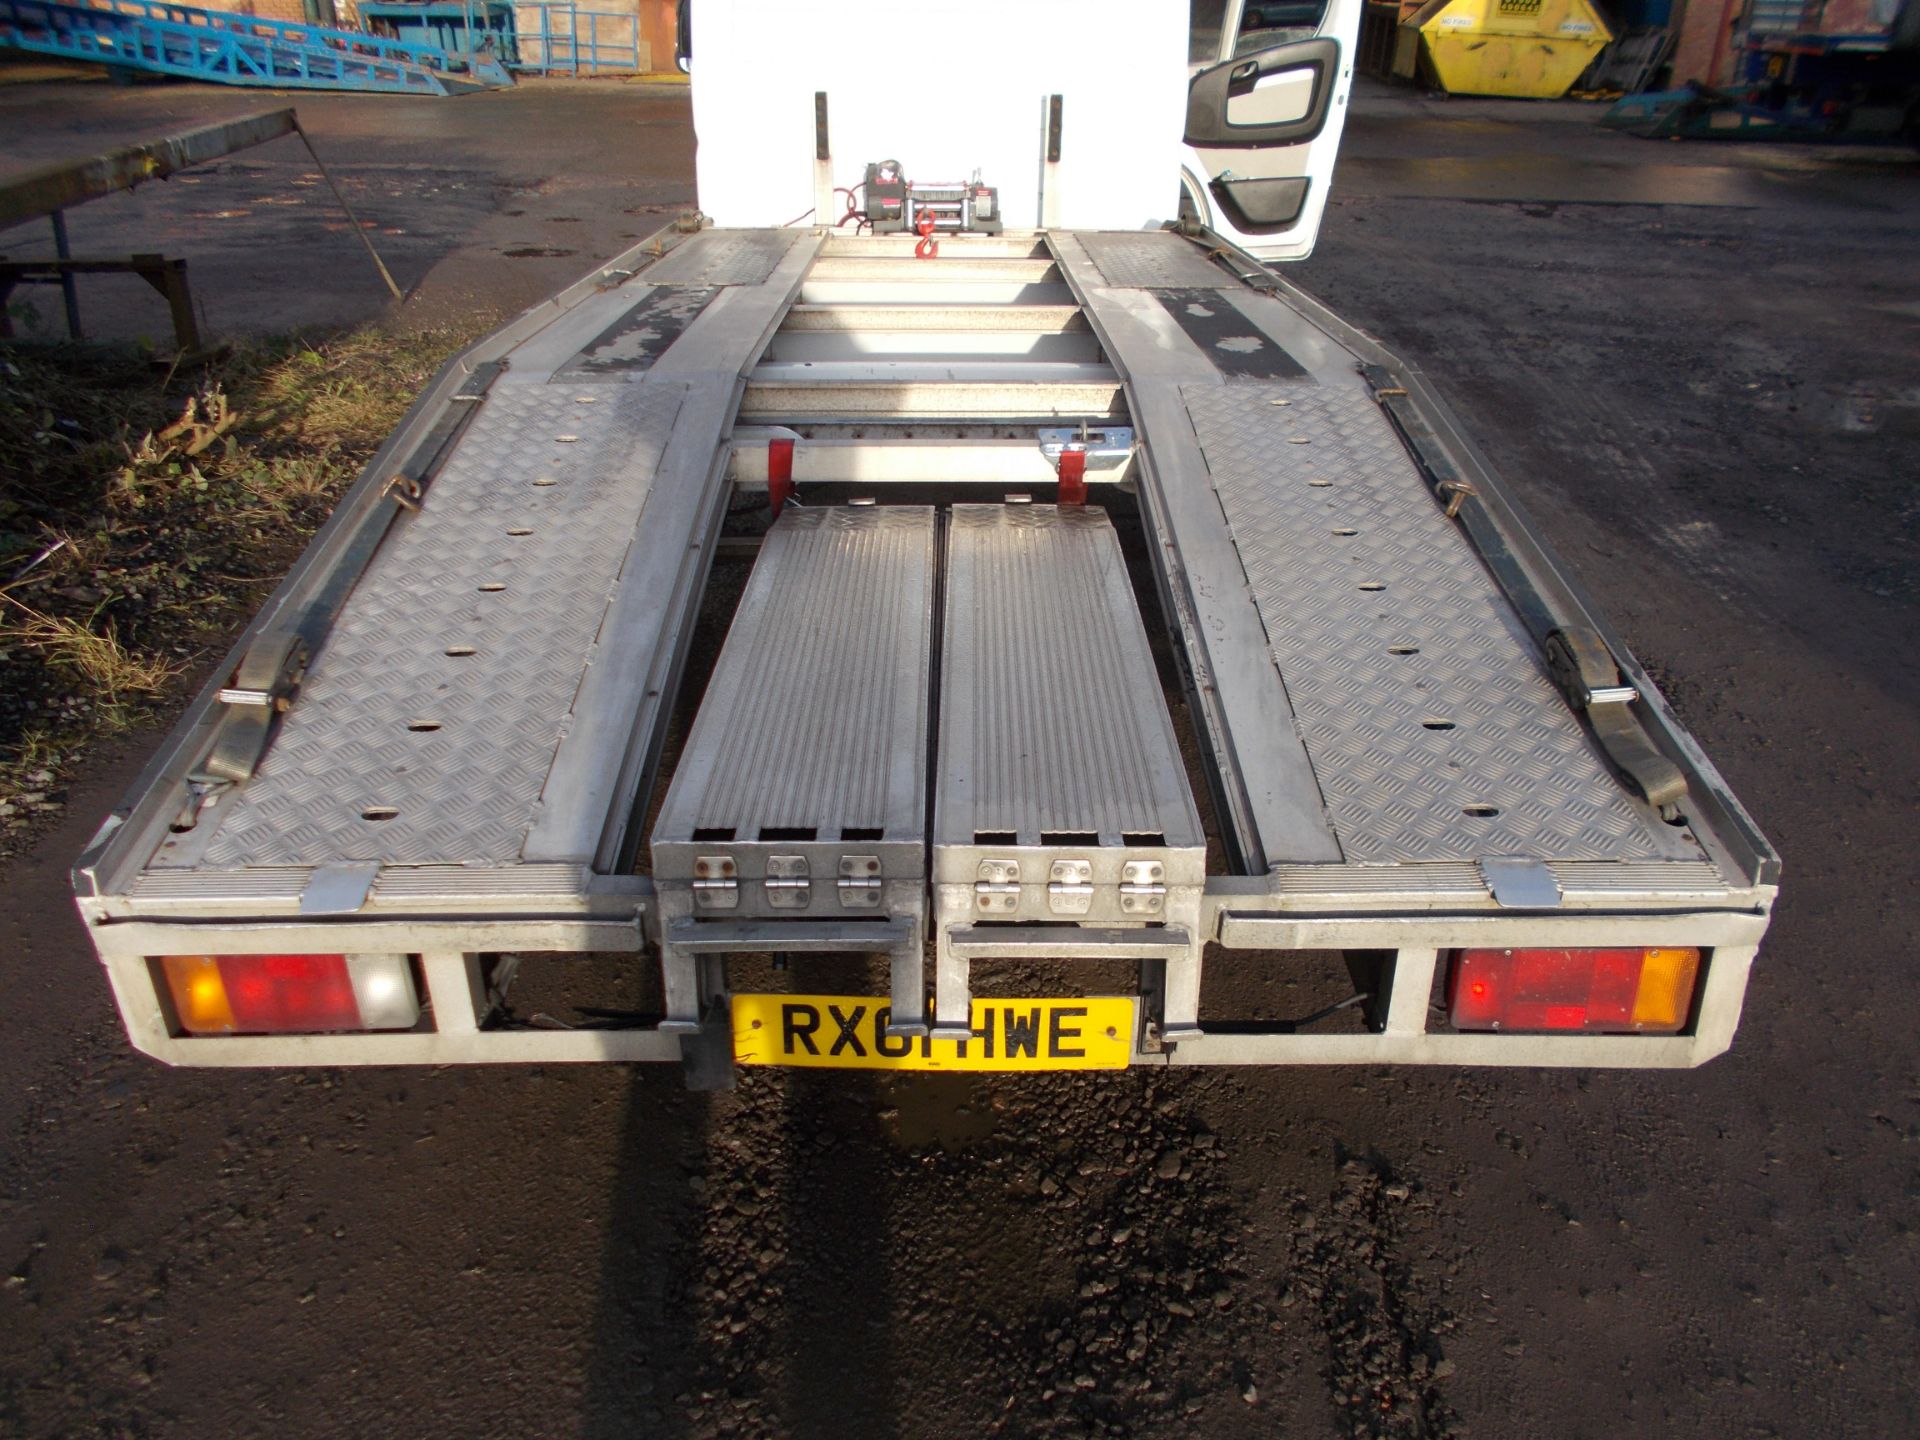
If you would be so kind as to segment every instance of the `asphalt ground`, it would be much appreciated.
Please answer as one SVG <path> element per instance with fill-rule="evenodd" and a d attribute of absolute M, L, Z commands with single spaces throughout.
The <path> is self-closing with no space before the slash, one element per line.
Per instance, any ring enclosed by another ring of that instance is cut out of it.
<path fill-rule="evenodd" d="M 1911 1433 L 1915 1386 L 1920 1112 L 1913 1002 L 1920 391 L 1920 165 L 1899 152 L 1653 144 L 1596 131 L 1591 106 L 1454 102 L 1363 89 L 1320 249 L 1295 278 L 1433 375 L 1553 543 L 1632 644 L 1787 859 L 1783 894 L 1732 1053 L 1693 1073 L 1435 1071 L 1379 1068 L 968 1080 L 755 1071 L 729 1096 L 686 1095 L 671 1074 L 603 1068 L 237 1073 L 169 1071 L 130 1053 L 66 896 L 64 868 L 158 737 L 137 736 L 101 755 L 42 844 L 0 876 L 0 1195 L 0 1429 L 31 1435 L 1067 1435 L 1880 1436 Z M 444 103 L 299 96 L 301 116 L 413 296 L 406 314 L 528 303 L 651 228 L 691 193 L 684 99 L 616 85 L 535 87 Z M 349 324 L 383 309 L 378 281 L 317 199 L 294 141 L 74 214 L 75 249 L 165 248 L 188 255 L 213 329 Z M 261 103 L 260 97 L 177 88 L 37 85 L 0 88 L 6 166 Z"/>

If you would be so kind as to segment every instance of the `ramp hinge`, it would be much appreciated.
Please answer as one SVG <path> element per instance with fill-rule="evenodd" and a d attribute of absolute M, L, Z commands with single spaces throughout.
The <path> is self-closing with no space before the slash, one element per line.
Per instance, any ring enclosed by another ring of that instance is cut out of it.
<path fill-rule="evenodd" d="M 767 858 L 767 874 L 763 883 L 768 904 L 772 907 L 802 909 L 808 907 L 811 891 L 809 862 L 805 855 L 772 855 Z"/>
<path fill-rule="evenodd" d="M 1165 867 L 1161 861 L 1137 861 L 1123 863 L 1118 890 L 1121 912 L 1131 914 L 1162 914 L 1166 905 Z"/>
<path fill-rule="evenodd" d="M 840 860 L 837 887 L 840 905 L 847 908 L 878 908 L 883 901 L 884 887 L 879 858 L 875 856 L 857 855 L 843 855 Z"/>
<path fill-rule="evenodd" d="M 985 913 L 1014 913 L 1018 908 L 1021 890 L 1020 879 L 1020 865 L 1018 859 L 988 858 L 979 862 L 975 887 L 976 908 Z"/>
<path fill-rule="evenodd" d="M 733 857 L 726 855 L 698 856 L 695 861 L 695 876 L 691 887 L 696 908 L 703 910 L 731 910 L 739 907 L 737 865 Z"/>
<path fill-rule="evenodd" d="M 1058 859 L 1051 863 L 1048 890 L 1049 909 L 1056 914 L 1085 914 L 1090 912 L 1093 898 L 1092 869 L 1090 861 L 1073 859 Z"/>

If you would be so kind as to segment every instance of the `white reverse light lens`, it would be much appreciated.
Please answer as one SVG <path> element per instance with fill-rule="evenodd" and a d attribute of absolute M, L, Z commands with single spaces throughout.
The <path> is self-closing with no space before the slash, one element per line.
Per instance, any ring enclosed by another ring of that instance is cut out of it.
<path fill-rule="evenodd" d="M 346 957 L 347 969 L 364 1027 L 371 1030 L 412 1028 L 419 1020 L 420 1006 L 407 956 L 403 954 L 353 954 Z"/>

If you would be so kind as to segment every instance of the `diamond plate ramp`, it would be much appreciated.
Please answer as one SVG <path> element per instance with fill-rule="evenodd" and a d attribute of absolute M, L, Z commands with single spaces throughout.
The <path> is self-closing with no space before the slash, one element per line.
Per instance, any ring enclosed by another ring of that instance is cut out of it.
<path fill-rule="evenodd" d="M 748 231 L 708 230 L 691 237 L 644 271 L 641 277 L 646 284 L 701 286 L 732 285 L 756 286 L 765 283 L 801 231 Z"/>
<path fill-rule="evenodd" d="M 583 397 L 551 387 L 498 388 L 488 397 L 427 494 L 422 511 L 399 522 L 355 589 L 314 663 L 258 774 L 227 801 L 204 861 L 210 867 L 305 864 L 352 860 L 398 863 L 508 864 L 518 860 L 630 541 L 685 388 L 652 383 Z"/>
<path fill-rule="evenodd" d="M 1168 232 L 1074 232 L 1074 237 L 1092 259 L 1109 286 L 1124 288 L 1220 288 L 1239 283 L 1230 275 L 1206 260 L 1194 244 Z"/>
<path fill-rule="evenodd" d="M 1464 537 L 1437 507 L 1383 414 L 1359 388 L 1186 385 L 1181 390 L 1246 571 L 1345 857 L 1351 863 L 1457 860 L 1508 855 L 1564 860 L 1643 860 L 1693 852 L 1630 799 L 1549 681 L 1517 619 Z"/>

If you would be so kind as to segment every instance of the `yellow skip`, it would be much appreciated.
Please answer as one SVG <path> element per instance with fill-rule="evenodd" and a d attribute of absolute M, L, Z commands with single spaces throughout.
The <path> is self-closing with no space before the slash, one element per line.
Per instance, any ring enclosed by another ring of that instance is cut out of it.
<path fill-rule="evenodd" d="M 1428 79 L 1450 94 L 1553 99 L 1562 96 L 1614 36 L 1588 0 L 1431 0 L 1398 26 L 1393 73 L 1408 80 Z"/>

